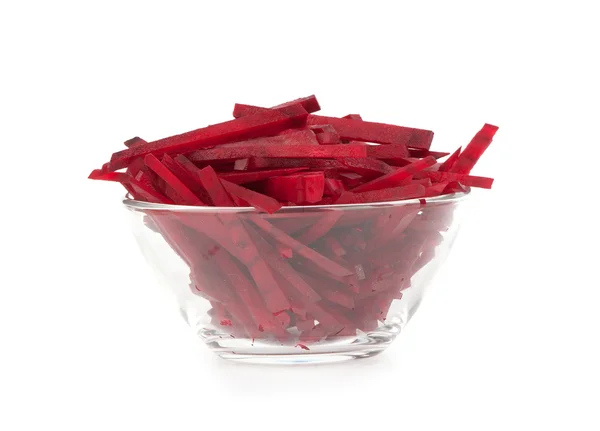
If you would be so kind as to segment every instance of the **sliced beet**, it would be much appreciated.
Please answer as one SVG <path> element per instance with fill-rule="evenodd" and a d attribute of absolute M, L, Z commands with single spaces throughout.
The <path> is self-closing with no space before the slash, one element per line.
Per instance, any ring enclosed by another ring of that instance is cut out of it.
<path fill-rule="evenodd" d="M 155 189 L 151 182 L 149 180 L 144 172 L 139 172 L 136 177 L 130 179 L 129 183 L 134 193 L 134 198 L 144 200 L 151 203 L 168 204 L 173 204 L 173 201 Z"/>
<path fill-rule="evenodd" d="M 316 135 L 318 142 L 322 145 L 327 145 L 340 144 L 341 140 L 340 136 L 333 126 L 327 124 L 325 125 L 318 125 L 310 126 L 310 129 L 314 131 Z"/>
<path fill-rule="evenodd" d="M 206 205 L 211 201 L 206 191 L 195 177 L 192 172 L 186 168 L 186 166 L 179 161 L 174 159 L 166 153 L 161 160 L 164 165 L 182 182 L 184 183 L 186 187 L 190 190 Z"/>
<path fill-rule="evenodd" d="M 372 202 L 380 202 L 400 200 L 416 198 L 422 195 L 425 191 L 425 187 L 419 184 L 405 186 L 388 188 L 377 190 L 358 193 L 350 192 L 344 192 L 336 202 L 338 204 L 356 204 Z"/>
<path fill-rule="evenodd" d="M 494 136 L 498 129 L 498 127 L 490 124 L 485 124 L 482 128 L 465 148 L 449 171 L 450 172 L 462 174 L 469 174 L 471 170 L 492 142 Z"/>
<path fill-rule="evenodd" d="M 148 142 L 141 138 L 136 136 L 136 137 L 130 139 L 125 141 L 124 144 L 126 147 L 130 148 L 138 146 L 147 144 Z"/>
<path fill-rule="evenodd" d="M 238 172 L 227 172 L 218 174 L 221 179 L 239 185 L 268 179 L 272 177 L 292 174 L 309 169 L 304 167 L 299 167 L 297 168 L 290 168 L 274 169 Z"/>
<path fill-rule="evenodd" d="M 338 197 L 342 194 L 345 189 L 344 184 L 342 180 L 329 178 L 326 177 L 324 183 L 324 194 L 327 196 Z"/>
<path fill-rule="evenodd" d="M 317 301 L 321 299 L 320 295 L 308 284 L 300 276 L 285 260 L 278 256 L 269 243 L 255 230 L 250 229 L 250 232 L 253 238 L 256 242 L 257 247 L 266 258 L 272 269 L 277 272 L 283 277 L 307 300 L 313 302 Z"/>
<path fill-rule="evenodd" d="M 334 275 L 342 276 L 351 275 L 353 272 L 346 268 L 329 259 L 291 237 L 284 232 L 278 229 L 267 221 L 258 217 L 254 217 L 252 220 L 259 228 L 270 235 L 279 242 L 291 248 L 300 255 L 309 260 L 324 270 Z"/>
<path fill-rule="evenodd" d="M 414 148 L 418 148 L 429 149 L 433 138 L 433 132 L 431 131 L 404 127 L 386 124 L 331 117 L 327 117 L 315 115 L 309 115 L 307 121 L 307 125 L 329 124 L 333 126 L 339 134 L 342 139 L 354 140 L 384 144 L 388 144 L 403 145 Z"/>
<path fill-rule="evenodd" d="M 454 165 L 458 159 L 460 155 L 462 148 L 463 147 L 459 147 L 456 151 L 449 156 L 440 166 L 438 170 L 441 172 L 446 172 L 450 170 Z"/>
<path fill-rule="evenodd" d="M 319 104 L 315 96 L 311 94 L 311 96 L 301 98 L 275 106 L 272 108 L 263 108 L 249 105 L 239 104 L 235 105 L 233 113 L 234 118 L 238 118 L 263 112 L 266 110 L 271 109 L 284 108 L 296 105 L 300 105 L 309 113 L 315 112 L 320 110 Z"/>
<path fill-rule="evenodd" d="M 214 169 L 210 166 L 200 169 L 198 168 L 185 157 L 183 155 L 179 155 L 174 159 L 186 168 L 192 176 L 202 187 L 206 192 L 212 202 L 215 206 L 230 207 L 236 206 L 230 195 L 225 190 L 221 182 Z"/>
<path fill-rule="evenodd" d="M 153 154 L 157 156 L 161 156 L 166 153 L 184 153 L 202 148 L 223 144 L 237 140 L 254 138 L 278 132 L 295 125 L 302 125 L 306 118 L 307 114 L 306 110 L 299 105 L 261 112 L 256 114 L 199 129 L 193 131 L 152 142 L 142 146 L 138 146 L 114 153 L 110 162 L 109 170 L 116 170 L 126 167 L 130 161 L 137 157 Z"/>
<path fill-rule="evenodd" d="M 280 209 L 283 206 L 277 200 L 270 197 L 227 181 L 221 178 L 221 182 L 226 191 L 231 195 L 233 195 L 243 200 L 258 209 L 269 213 L 273 213 Z"/>
<path fill-rule="evenodd" d="M 309 245 L 323 237 L 326 234 L 332 229 L 344 213 L 341 211 L 328 211 L 319 220 L 300 234 L 296 236 L 296 240 L 304 244 Z"/>
<path fill-rule="evenodd" d="M 460 174 L 448 172 L 439 172 L 423 171 L 415 174 L 415 178 L 428 178 L 437 183 L 457 181 L 466 186 L 477 187 L 482 188 L 491 189 L 494 180 L 492 178 L 473 176 L 464 174 Z"/>
<path fill-rule="evenodd" d="M 321 170 L 332 169 L 342 169 L 345 167 L 338 160 L 326 159 L 288 158 L 290 159 L 282 158 L 276 158 L 250 157 L 249 162 L 248 169 L 276 169 L 299 168 L 304 168 Z"/>
<path fill-rule="evenodd" d="M 348 188 L 353 188 L 358 186 L 365 182 L 365 178 L 360 174 L 353 172 L 340 172 L 339 176 L 344 185 Z"/>
<path fill-rule="evenodd" d="M 395 168 L 379 160 L 375 160 L 371 158 L 343 158 L 339 159 L 342 164 L 350 170 L 364 176 L 381 176 L 395 171 Z"/>
<path fill-rule="evenodd" d="M 366 148 L 362 145 L 327 145 L 325 146 L 299 143 L 279 146 L 269 145 L 258 145 L 252 144 L 228 147 L 219 147 L 191 152 L 187 157 L 192 161 L 197 162 L 217 160 L 232 160 L 253 157 L 276 158 L 320 158 L 322 159 L 348 157 L 366 157 Z"/>
<path fill-rule="evenodd" d="M 144 159 L 145 164 L 162 179 L 174 190 L 176 195 L 172 197 L 175 203 L 186 205 L 196 205 L 201 206 L 205 205 L 190 189 L 159 160 L 153 154 L 148 154 Z"/>
<path fill-rule="evenodd" d="M 447 156 L 451 153 L 445 152 L 440 152 L 421 149 L 415 149 L 411 148 L 410 150 L 409 148 L 409 157 L 424 158 L 430 156 L 436 158 L 434 159 L 439 159 Z"/>
<path fill-rule="evenodd" d="M 405 145 L 368 145 L 367 148 L 367 153 L 368 157 L 378 159 L 399 159 L 409 157 L 409 151 Z"/>
<path fill-rule="evenodd" d="M 323 197 L 325 180 L 323 172 L 309 172 L 269 178 L 266 182 L 265 189 L 267 194 L 276 198 L 282 201 L 286 201 L 293 202 L 298 204 L 313 203 L 320 201 Z"/>
<path fill-rule="evenodd" d="M 423 159 L 421 159 L 404 167 L 397 169 L 394 171 L 364 184 L 358 186 L 351 192 L 358 193 L 379 190 L 392 187 L 396 187 L 416 173 L 421 171 L 427 167 L 436 163 L 435 159 L 430 156 Z"/>

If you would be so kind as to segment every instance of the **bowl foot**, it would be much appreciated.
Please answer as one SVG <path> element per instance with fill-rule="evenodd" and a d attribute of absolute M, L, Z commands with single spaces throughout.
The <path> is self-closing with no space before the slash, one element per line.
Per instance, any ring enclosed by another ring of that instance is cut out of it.
<path fill-rule="evenodd" d="M 360 333 L 355 336 L 336 337 L 332 340 L 322 340 L 318 342 L 304 343 L 300 341 L 296 344 L 284 344 L 273 341 L 259 340 L 253 340 L 245 338 L 233 338 L 229 335 L 223 334 L 213 330 L 202 331 L 199 335 L 212 351 L 224 359 L 247 363 L 262 364 L 316 364 L 333 363 L 372 357 L 380 353 L 388 347 L 401 330 L 399 326 L 386 325 L 368 333 Z"/>

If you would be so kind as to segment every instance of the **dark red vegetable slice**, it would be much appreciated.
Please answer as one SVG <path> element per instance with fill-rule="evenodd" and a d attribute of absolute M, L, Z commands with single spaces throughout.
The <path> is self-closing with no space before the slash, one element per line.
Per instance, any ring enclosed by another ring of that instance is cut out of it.
<path fill-rule="evenodd" d="M 269 145 L 259 145 L 249 144 L 244 146 L 219 147 L 191 152 L 187 157 L 192 161 L 196 162 L 216 160 L 230 160 L 241 159 L 250 157 L 281 158 L 319 158 L 366 157 L 366 150 L 364 145 L 331 145 L 293 144 L 277 146 Z"/>
<path fill-rule="evenodd" d="M 314 250 L 306 246 L 300 242 L 294 239 L 284 232 L 278 229 L 267 221 L 258 217 L 254 217 L 252 220 L 260 229 L 269 234 L 277 241 L 291 248 L 297 253 L 315 264 L 324 270 L 336 276 L 343 276 L 352 275 L 353 272 L 320 254 Z"/>
<path fill-rule="evenodd" d="M 447 156 L 451 154 L 450 153 L 433 151 L 421 149 L 415 149 L 411 148 L 410 150 L 409 148 L 409 156 L 411 157 L 422 158 L 426 157 L 431 156 L 437 159 L 439 159 Z"/>
<path fill-rule="evenodd" d="M 435 184 L 427 188 L 424 194 L 424 197 L 433 197 L 438 196 L 443 193 L 443 192 L 449 183 L 447 182 L 441 182 L 436 184 Z"/>
<path fill-rule="evenodd" d="M 458 159 L 460 155 L 462 148 L 463 147 L 459 147 L 456 151 L 449 156 L 440 166 L 438 170 L 441 172 L 446 172 L 450 170 L 454 165 Z"/>
<path fill-rule="evenodd" d="M 190 171 L 179 161 L 174 159 L 166 153 L 161 160 L 164 165 L 184 183 L 186 187 L 194 193 L 203 203 L 205 205 L 211 201 L 206 191 Z"/>
<path fill-rule="evenodd" d="M 248 145 L 265 146 L 278 146 L 295 144 L 296 145 L 319 145 L 319 143 L 314 132 L 309 129 L 288 129 L 288 133 L 271 136 L 257 138 L 220 145 L 219 148 L 226 148 L 247 147 Z M 201 152 L 203 150 L 197 150 Z"/>
<path fill-rule="evenodd" d="M 448 183 L 443 192 L 443 194 L 454 193 L 466 193 L 469 191 L 469 187 L 462 184 L 456 181 L 453 181 Z"/>
<path fill-rule="evenodd" d="M 425 191 L 425 187 L 419 184 L 407 185 L 409 186 L 386 188 L 377 190 L 358 193 L 348 192 L 344 192 L 336 202 L 338 204 L 353 204 L 373 202 L 380 202 L 400 200 L 416 198 L 422 195 Z"/>
<path fill-rule="evenodd" d="M 197 168 L 189 159 L 182 155 L 178 155 L 174 159 L 189 171 L 193 177 L 202 187 L 207 193 L 214 205 L 226 207 L 233 207 L 235 205 L 232 199 L 225 190 L 219 178 L 214 170 L 210 165 L 202 169 Z"/>
<path fill-rule="evenodd" d="M 281 338 L 287 338 L 286 332 L 277 324 L 271 312 L 270 313 L 254 286 L 239 269 L 235 263 L 225 254 L 221 253 L 216 255 L 215 260 L 221 269 L 223 275 L 227 277 L 232 286 L 234 286 L 237 293 L 248 308 L 249 312 L 258 328 L 266 329 Z"/>
<path fill-rule="evenodd" d="M 320 110 L 319 104 L 315 96 L 312 95 L 307 97 L 301 98 L 288 102 L 278 105 L 270 109 L 284 108 L 289 106 L 300 105 L 309 113 L 315 112 Z M 269 109 L 270 108 L 263 108 L 249 105 L 239 104 L 235 104 L 233 114 L 234 118 L 238 118 L 259 113 Z"/>
<path fill-rule="evenodd" d="M 108 172 L 104 173 L 100 170 L 94 170 L 88 178 L 93 179 L 108 181 L 115 182 L 119 182 L 125 184 L 129 182 L 130 176 L 124 173 L 118 172 Z"/>
<path fill-rule="evenodd" d="M 131 178 L 129 182 L 134 194 L 134 199 L 143 200 L 153 203 L 166 204 L 173 204 L 173 201 L 165 196 L 154 188 L 144 172 L 139 172 L 136 178 Z"/>
<path fill-rule="evenodd" d="M 339 134 L 342 139 L 354 140 L 384 144 L 391 144 L 408 146 L 414 148 L 418 148 L 429 149 L 433 138 L 433 132 L 431 131 L 404 127 L 386 124 L 331 117 L 327 117 L 315 115 L 309 115 L 307 121 L 307 125 L 329 124 L 333 126 Z"/>
<path fill-rule="evenodd" d="M 124 142 L 124 145 L 129 148 L 130 148 L 141 145 L 148 144 L 146 143 L 148 142 L 141 138 L 136 136 L 136 137 L 130 139 Z"/>
<path fill-rule="evenodd" d="M 475 136 L 462 152 L 454 165 L 450 168 L 449 172 L 464 174 L 469 174 L 471 170 L 492 142 L 494 136 L 498 129 L 498 127 L 486 123 L 480 131 Z"/>
<path fill-rule="evenodd" d="M 220 178 L 235 184 L 245 184 L 268 179 L 268 178 L 296 173 L 302 171 L 309 169 L 301 166 L 297 168 L 288 168 L 252 171 L 236 172 L 226 172 L 218 174 Z"/>
<path fill-rule="evenodd" d="M 323 198 L 325 178 L 323 172 L 310 172 L 308 173 L 294 174 L 286 176 L 282 176 L 270 178 L 266 181 L 265 189 L 267 194 L 275 197 L 279 200 L 293 202 L 298 204 L 311 203 L 315 203 L 319 201 Z"/>
<path fill-rule="evenodd" d="M 322 145 L 326 145 L 339 144 L 341 140 L 340 136 L 333 126 L 326 124 L 328 125 L 318 125 L 310 126 L 310 129 L 314 131 L 316 135 L 318 142 Z"/>
<path fill-rule="evenodd" d="M 369 158 L 363 158 L 359 159 L 355 158 L 343 158 L 339 161 L 352 171 L 364 176 L 378 176 L 388 174 L 395 171 L 396 169 L 382 161 Z"/>
<path fill-rule="evenodd" d="M 344 256 L 347 252 L 346 251 L 337 240 L 334 236 L 329 236 L 325 238 L 325 241 L 327 245 L 333 254 L 339 257 L 340 257 Z"/>
<path fill-rule="evenodd" d="M 491 189 L 494 180 L 491 178 L 474 176 L 463 174 L 447 172 L 423 171 L 415 174 L 415 178 L 428 178 L 435 182 L 448 182 L 457 181 L 466 186 L 477 187 Z"/>
<path fill-rule="evenodd" d="M 328 196 L 338 197 L 342 194 L 345 189 L 343 181 L 341 180 L 329 178 L 325 178 L 324 189 L 324 194 Z"/>
<path fill-rule="evenodd" d="M 396 170 L 388 174 L 361 185 L 352 190 L 355 193 L 379 190 L 400 185 L 405 180 L 416 173 L 421 171 L 427 167 L 436 163 L 435 159 L 430 156 L 423 159 L 421 159 L 411 164 Z"/>
<path fill-rule="evenodd" d="M 288 107 L 261 112 L 256 114 L 170 137 L 118 152 L 112 156 L 109 168 L 113 171 L 127 166 L 134 158 L 148 154 L 153 154 L 157 156 L 161 156 L 166 153 L 184 153 L 202 148 L 223 144 L 237 140 L 253 138 L 277 133 L 289 127 L 301 125 L 305 121 L 307 114 L 306 110 L 299 105 L 294 105 Z"/>
<path fill-rule="evenodd" d="M 267 259 L 269 266 L 289 282 L 291 286 L 299 292 L 302 296 L 302 297 L 311 302 L 315 302 L 320 300 L 321 296 L 308 284 L 304 280 L 285 260 L 278 256 L 269 243 L 265 239 L 260 236 L 256 230 L 248 228 L 259 250 Z"/>
<path fill-rule="evenodd" d="M 363 183 L 364 183 L 365 180 L 363 176 L 357 173 L 349 172 L 342 172 L 338 174 L 344 185 L 348 188 L 352 188 L 358 186 Z"/>
<path fill-rule="evenodd" d="M 144 159 L 145 164 L 162 179 L 174 190 L 175 194 L 171 196 L 169 196 L 175 203 L 185 205 L 204 205 L 204 203 L 189 189 L 185 186 L 185 184 L 176 176 L 152 154 L 148 154 Z"/>
<path fill-rule="evenodd" d="M 283 206 L 278 201 L 270 197 L 227 181 L 221 178 L 221 182 L 226 191 L 232 195 L 236 196 L 258 209 L 269 213 L 273 213 L 280 209 Z"/>
<path fill-rule="evenodd" d="M 300 234 L 301 235 L 296 236 L 296 240 L 307 245 L 309 245 L 321 238 L 332 229 L 344 213 L 341 211 L 329 211 L 322 216 L 318 221 Z"/>
<path fill-rule="evenodd" d="M 327 159 L 318 159 L 296 158 L 292 159 L 274 158 L 253 157 L 249 159 L 248 169 L 262 169 L 269 168 L 276 169 L 299 168 L 305 168 L 321 170 L 330 169 L 342 169 L 345 167 L 339 161 Z"/>
<path fill-rule="evenodd" d="M 341 141 L 339 136 L 337 133 L 329 132 L 323 132 L 315 134 L 320 145 L 332 145 L 339 144 Z"/>
<path fill-rule="evenodd" d="M 367 148 L 367 156 L 371 158 L 382 159 L 399 159 L 404 158 L 409 156 L 409 151 L 405 145 L 368 145 Z"/>

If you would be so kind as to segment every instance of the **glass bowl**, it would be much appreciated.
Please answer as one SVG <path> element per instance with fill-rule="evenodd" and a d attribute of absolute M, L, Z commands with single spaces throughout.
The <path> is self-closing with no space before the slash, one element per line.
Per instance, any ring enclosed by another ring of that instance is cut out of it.
<path fill-rule="evenodd" d="M 468 193 L 458 193 L 433 198 L 381 203 L 326 206 L 286 207 L 272 215 L 249 208 L 196 207 L 147 203 L 126 198 L 123 202 L 131 217 L 134 233 L 144 256 L 164 284 L 174 294 L 183 317 L 206 345 L 222 358 L 265 363 L 297 363 L 334 362 L 348 359 L 370 357 L 383 351 L 398 335 L 416 311 L 431 280 L 450 250 L 458 230 L 458 215 Z"/>

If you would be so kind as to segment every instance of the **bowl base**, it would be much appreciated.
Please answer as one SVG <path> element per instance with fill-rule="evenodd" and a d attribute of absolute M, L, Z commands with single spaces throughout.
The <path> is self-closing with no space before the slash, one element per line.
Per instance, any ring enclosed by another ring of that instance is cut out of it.
<path fill-rule="evenodd" d="M 278 343 L 240 338 L 232 338 L 228 335 L 212 330 L 202 331 L 199 335 L 212 351 L 224 359 L 248 363 L 289 365 L 296 364 L 316 364 L 333 363 L 372 357 L 386 349 L 400 332 L 400 325 L 386 325 L 368 333 L 360 333 L 354 336 L 337 337 L 333 340 L 324 340 L 317 342 L 303 344 L 301 341 L 294 345 L 285 345 Z"/>

